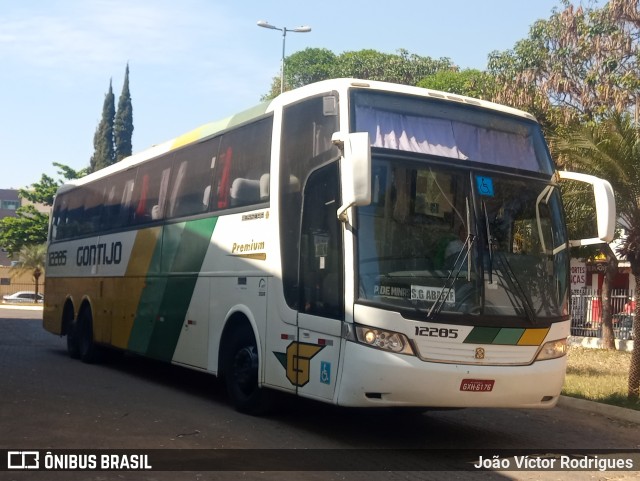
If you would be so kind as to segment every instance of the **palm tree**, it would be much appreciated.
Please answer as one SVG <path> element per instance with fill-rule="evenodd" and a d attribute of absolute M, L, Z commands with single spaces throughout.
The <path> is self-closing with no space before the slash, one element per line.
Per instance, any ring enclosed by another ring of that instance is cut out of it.
<path fill-rule="evenodd" d="M 582 171 L 608 180 L 612 185 L 615 195 L 618 224 L 626 233 L 618 253 L 625 257 L 630 263 L 631 271 L 635 278 L 635 298 L 640 299 L 640 132 L 628 114 L 614 114 L 610 118 L 576 127 L 569 130 L 564 137 L 556 140 L 557 151 L 566 159 L 573 169 Z M 628 381 L 628 398 L 637 401 L 640 397 L 640 320 L 640 304 L 636 303 L 633 331 L 634 344 Z"/>
<path fill-rule="evenodd" d="M 12 270 L 16 270 L 18 274 L 26 272 L 31 272 L 35 282 L 35 298 L 37 299 L 39 291 L 39 280 L 45 269 L 46 251 L 46 244 L 32 244 L 23 246 L 18 253 L 18 260 L 12 268 Z"/>

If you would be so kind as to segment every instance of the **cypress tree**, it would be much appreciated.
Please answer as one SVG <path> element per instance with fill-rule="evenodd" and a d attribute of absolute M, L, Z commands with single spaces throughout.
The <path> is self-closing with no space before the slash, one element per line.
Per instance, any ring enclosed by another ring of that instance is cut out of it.
<path fill-rule="evenodd" d="M 132 154 L 132 136 L 134 127 L 133 124 L 132 105 L 129 87 L 129 66 L 127 62 L 124 82 L 121 94 L 119 98 L 117 111 L 114 122 L 114 137 L 116 162 Z"/>
<path fill-rule="evenodd" d="M 94 172 L 114 163 L 115 161 L 115 155 L 113 129 L 115 113 L 115 100 L 112 87 L 112 82 L 110 79 L 109 89 L 104 101 L 101 121 L 99 123 L 94 136 L 94 153 L 90 161 L 89 171 Z"/>

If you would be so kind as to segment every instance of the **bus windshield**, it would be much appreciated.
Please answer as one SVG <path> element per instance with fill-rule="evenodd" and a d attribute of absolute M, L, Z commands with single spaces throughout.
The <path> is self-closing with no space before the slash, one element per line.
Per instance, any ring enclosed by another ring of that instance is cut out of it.
<path fill-rule="evenodd" d="M 375 157 L 373 167 L 373 202 L 358 210 L 359 301 L 406 312 L 408 316 L 426 320 L 454 315 L 473 315 L 486 324 L 508 317 L 531 325 L 544 320 L 548 322 L 567 315 L 567 289 L 568 249 L 558 189 L 547 181 L 484 173 L 478 171 Z"/>

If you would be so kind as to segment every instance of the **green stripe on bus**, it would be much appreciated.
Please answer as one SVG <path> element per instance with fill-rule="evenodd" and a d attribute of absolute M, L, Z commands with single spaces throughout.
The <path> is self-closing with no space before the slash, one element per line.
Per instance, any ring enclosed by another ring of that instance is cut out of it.
<path fill-rule="evenodd" d="M 509 345 L 516 345 L 526 330 L 523 328 L 502 328 L 494 340 L 492 344 Z"/>
<path fill-rule="evenodd" d="M 129 342 L 129 349 L 159 360 L 171 361 L 206 253 L 217 221 L 217 216 L 188 222 L 168 225 L 164 227 L 162 247 L 161 275 L 150 274 L 147 279 L 147 284 L 142 296 Z"/>
<path fill-rule="evenodd" d="M 464 343 L 487 344 L 492 344 L 497 335 L 499 334 L 500 328 L 478 327 L 474 327 L 464 341 Z"/>

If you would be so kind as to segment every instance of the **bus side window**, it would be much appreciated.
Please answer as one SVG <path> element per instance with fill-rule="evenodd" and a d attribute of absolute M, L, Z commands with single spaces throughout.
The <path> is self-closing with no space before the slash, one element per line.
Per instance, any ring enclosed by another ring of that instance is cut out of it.
<path fill-rule="evenodd" d="M 55 201 L 54 211 L 52 217 L 50 237 L 52 241 L 65 239 L 68 235 L 66 227 L 66 222 L 68 202 L 68 194 L 60 194 Z"/>
<path fill-rule="evenodd" d="M 104 205 L 105 193 L 107 189 L 106 182 L 104 179 L 87 186 L 81 225 L 80 228 L 80 234 L 87 235 L 93 234 L 99 231 L 102 212 Z"/>
<path fill-rule="evenodd" d="M 136 174 L 137 170 L 133 169 L 121 173 L 110 179 L 105 193 L 104 204 L 101 215 L 101 219 L 102 229 L 107 230 L 119 228 L 127 226 L 131 219 L 133 203 L 133 195 L 135 184 Z"/>
<path fill-rule="evenodd" d="M 162 219 L 164 216 L 164 205 L 170 177 L 171 170 L 169 156 L 151 164 L 144 164 L 140 167 L 136 184 L 136 190 L 133 201 L 134 211 L 132 221 L 135 224 L 140 224 Z"/>
<path fill-rule="evenodd" d="M 221 143 L 219 165 L 216 175 L 218 188 L 217 193 L 217 209 L 255 205 L 269 200 L 269 191 L 268 187 L 271 146 L 272 118 L 270 117 L 241 127 L 224 134 Z"/>
<path fill-rule="evenodd" d="M 213 138 L 197 144 L 186 147 L 182 150 L 176 152 L 177 161 L 173 169 L 175 173 L 169 199 L 167 213 L 168 217 L 180 217 L 200 214 L 209 211 L 212 187 L 214 160 L 218 150 L 219 138 Z"/>

